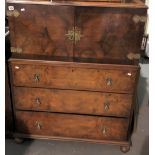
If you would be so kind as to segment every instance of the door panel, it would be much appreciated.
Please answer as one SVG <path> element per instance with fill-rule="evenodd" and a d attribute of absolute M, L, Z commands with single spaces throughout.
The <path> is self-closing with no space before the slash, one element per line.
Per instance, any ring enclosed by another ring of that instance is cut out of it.
<path fill-rule="evenodd" d="M 145 24 L 143 20 L 136 20 L 136 17 L 140 18 L 141 17 L 145 18 L 145 10 L 121 9 L 122 10 L 115 8 L 103 8 L 81 7 L 77 7 L 76 11 L 76 15 L 75 24 L 81 32 L 81 36 L 80 41 L 77 42 L 75 48 L 75 57 L 82 58 L 108 59 L 126 59 L 128 54 L 140 52 L 140 48 L 143 35 L 144 28 L 144 24 Z"/>
<path fill-rule="evenodd" d="M 20 52 L 22 54 L 35 54 L 40 55 L 59 56 L 63 56 L 72 57 L 73 55 L 73 43 L 67 38 L 66 34 L 69 28 L 71 30 L 74 25 L 74 18 L 73 7 L 61 6 L 53 6 L 39 5 L 17 4 L 13 4 L 14 8 L 18 13 L 18 17 L 10 16 L 10 22 L 11 34 L 15 34 L 11 37 L 11 45 L 16 47 L 12 47 L 21 49 Z"/>

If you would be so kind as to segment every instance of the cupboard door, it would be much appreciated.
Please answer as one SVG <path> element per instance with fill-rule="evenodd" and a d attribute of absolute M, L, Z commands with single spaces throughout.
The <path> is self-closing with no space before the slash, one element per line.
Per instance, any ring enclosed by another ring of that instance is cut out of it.
<path fill-rule="evenodd" d="M 80 58 L 86 58 L 105 59 L 126 60 L 132 54 L 139 54 L 143 35 L 146 16 L 145 17 L 146 9 L 129 9 L 109 8 L 81 7 L 77 7 L 76 11 L 76 15 L 75 24 L 79 30 L 81 34 L 80 40 L 76 42 L 75 51 L 75 57 Z"/>
<path fill-rule="evenodd" d="M 67 34 L 68 30 L 73 28 L 74 24 L 74 18 L 73 7 L 64 6 L 40 5 L 34 4 L 36 5 L 30 4 L 8 4 L 7 12 L 9 17 L 9 21 L 11 34 L 11 43 L 12 49 L 11 47 L 12 52 L 16 52 L 22 54 L 42 55 L 55 56 L 59 56 L 72 57 L 73 55 L 73 44 L 68 38 L 66 34 Z"/>

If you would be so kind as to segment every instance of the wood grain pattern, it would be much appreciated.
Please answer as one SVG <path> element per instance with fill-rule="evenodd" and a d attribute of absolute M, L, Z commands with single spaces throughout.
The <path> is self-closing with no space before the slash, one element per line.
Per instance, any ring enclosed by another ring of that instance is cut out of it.
<path fill-rule="evenodd" d="M 49 113 L 45 113 L 21 112 L 17 111 L 19 112 L 16 112 L 16 132 L 25 133 L 25 134 L 34 135 L 55 136 L 67 137 L 76 138 L 84 138 L 88 139 L 105 140 L 127 140 L 127 134 L 128 122 L 126 119 L 122 119 L 98 117 L 74 115 L 55 114 Z M 36 121 L 40 123 L 40 128 L 37 127 Z"/>
<path fill-rule="evenodd" d="M 108 93 L 92 92 L 84 91 L 62 90 L 52 89 L 32 88 L 18 87 L 14 87 L 14 91 L 15 105 L 16 109 L 21 110 L 29 110 L 42 111 L 61 112 L 66 113 L 87 114 L 96 115 L 111 116 L 124 117 L 128 117 L 130 114 L 130 110 L 132 102 L 132 95 L 124 94 L 112 94 Z"/>
<path fill-rule="evenodd" d="M 146 9 L 139 9 L 135 10 L 127 9 L 105 8 L 85 7 L 57 6 L 18 4 L 14 4 L 15 9 L 20 13 L 19 17 L 13 19 L 10 16 L 11 38 L 11 44 L 13 47 L 22 49 L 22 54 L 33 54 L 42 55 L 70 57 L 82 58 L 105 59 L 128 59 L 127 56 L 130 53 L 139 53 L 144 32 L 144 28 L 145 22 L 141 22 L 135 23 L 133 19 L 135 15 L 142 16 L 146 16 Z M 82 34 L 80 41 L 76 42 L 69 40 L 66 34 L 74 27 L 78 27 Z M 25 9 L 25 12 L 20 10 Z"/>
<path fill-rule="evenodd" d="M 75 53 L 75 57 L 82 58 L 106 59 L 128 59 L 127 56 L 130 53 L 140 53 L 141 45 L 142 40 L 144 32 L 144 28 L 145 22 L 141 22 L 135 23 L 133 19 L 135 15 L 140 16 L 146 16 L 146 12 L 143 10 L 120 9 L 108 8 L 83 7 L 77 7 L 79 8 L 76 8 L 75 24 L 79 29 L 81 32 L 82 36 L 80 40 L 76 44 L 74 52 Z"/>
<path fill-rule="evenodd" d="M 52 56 L 63 56 L 72 57 L 73 55 L 73 43 L 69 40 L 65 34 L 74 26 L 74 18 L 73 9 L 74 8 L 65 6 L 59 7 L 55 6 L 33 5 L 32 5 L 13 4 L 14 8 L 15 9 L 21 14 L 13 20 L 11 19 L 14 17 L 10 17 L 9 23 L 10 27 L 15 27 L 13 28 L 15 29 L 12 28 L 10 33 L 12 38 L 11 42 L 11 46 L 15 47 L 16 48 L 21 48 L 23 54 L 49 55 Z"/>
<path fill-rule="evenodd" d="M 43 63 L 36 65 L 37 63 L 35 60 L 34 64 L 29 65 L 28 62 L 24 64 L 19 64 L 14 62 L 11 67 L 12 67 L 13 82 L 15 86 L 39 87 L 54 88 L 69 89 L 80 90 L 84 90 L 101 91 L 121 93 L 121 92 L 126 93 L 133 93 L 134 90 L 138 68 L 137 69 L 137 70 L 132 70 L 132 67 L 128 69 L 127 69 L 125 65 L 120 68 L 125 68 L 122 70 L 114 65 L 116 69 L 108 69 L 90 68 L 84 67 L 85 65 L 82 67 L 78 67 L 78 63 L 75 63 L 77 67 L 72 67 L 71 65 L 67 66 L 58 66 L 53 64 L 55 63 L 50 63 L 50 61 L 48 65 L 46 65 Z M 36 80 L 36 75 L 39 76 L 39 80 Z M 101 66 L 109 66 L 104 64 Z M 111 84 L 109 85 L 108 86 L 110 80 Z"/>

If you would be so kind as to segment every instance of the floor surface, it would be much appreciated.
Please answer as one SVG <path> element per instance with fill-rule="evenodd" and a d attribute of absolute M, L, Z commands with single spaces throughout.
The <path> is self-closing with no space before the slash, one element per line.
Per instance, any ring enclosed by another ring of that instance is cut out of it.
<path fill-rule="evenodd" d="M 28 140 L 26 141 L 22 144 L 17 144 L 11 139 L 7 139 L 6 142 L 6 155 L 120 155 L 124 154 L 120 152 L 119 147 L 119 146 L 106 145 L 100 144 L 94 144 L 78 142 L 62 142 L 58 141 L 36 140 Z M 138 116 L 137 127 L 135 127 L 134 132 L 132 136 L 132 146 L 129 152 L 125 154 L 128 155 L 149 155 L 149 108 L 148 93 L 149 95 L 148 88 L 148 75 L 149 75 L 148 71 L 149 66 L 148 64 L 145 64 L 141 65 L 141 74 L 138 87 L 138 97 L 139 109 Z"/>

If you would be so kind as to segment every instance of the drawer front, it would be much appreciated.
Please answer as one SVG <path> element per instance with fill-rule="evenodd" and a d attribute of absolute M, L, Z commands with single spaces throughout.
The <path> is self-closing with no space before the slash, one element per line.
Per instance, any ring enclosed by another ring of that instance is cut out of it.
<path fill-rule="evenodd" d="M 87 65 L 80 66 L 79 67 L 77 62 L 77 66 L 72 67 L 72 65 L 61 66 L 50 63 L 45 65 L 44 63 L 38 64 L 35 62 L 31 64 L 25 64 L 13 63 L 12 66 L 13 81 L 15 86 L 41 87 L 52 88 L 68 89 L 85 90 L 99 91 L 127 93 L 131 93 L 133 92 L 135 87 L 137 74 L 137 70 L 132 68 L 126 68 L 126 66 L 122 66 L 122 67 L 116 69 L 112 69 L 94 68 L 89 68 L 85 66 Z M 102 65 L 105 67 L 104 68 L 108 67 L 108 65 Z"/>
<path fill-rule="evenodd" d="M 63 90 L 49 89 L 33 88 L 15 87 L 14 90 L 15 101 L 15 105 L 16 109 L 25 110 L 49 111 L 55 112 L 74 113 L 81 114 L 102 115 L 109 116 L 128 117 L 129 115 L 132 102 L 132 95 L 122 94 L 114 94 L 97 92 L 83 91 Z"/>
<path fill-rule="evenodd" d="M 66 137 L 83 139 L 104 140 L 127 140 L 128 119 L 114 118 L 95 117 L 91 116 L 87 116 L 58 114 L 54 114 L 37 112 L 38 113 L 32 112 L 16 112 L 16 132 L 33 135 L 51 136 L 60 137 Z"/>

